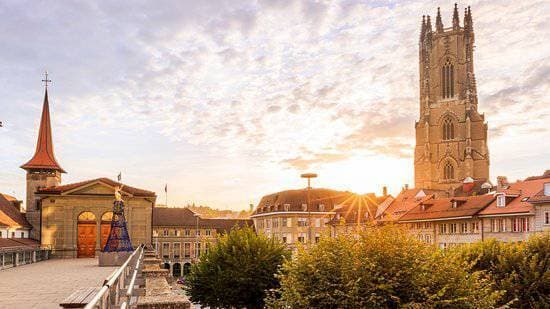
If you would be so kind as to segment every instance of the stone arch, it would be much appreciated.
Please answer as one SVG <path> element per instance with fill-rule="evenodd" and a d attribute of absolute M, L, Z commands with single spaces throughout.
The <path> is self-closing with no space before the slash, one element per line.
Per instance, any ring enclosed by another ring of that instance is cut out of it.
<path fill-rule="evenodd" d="M 95 250 L 97 242 L 97 217 L 93 212 L 89 211 L 82 211 L 77 217 L 77 257 L 95 257 Z"/>
<path fill-rule="evenodd" d="M 441 135 L 441 140 L 452 140 L 458 137 L 458 125 L 459 121 L 457 115 L 451 111 L 447 111 L 439 117 L 438 122 L 437 121 Z"/>
<path fill-rule="evenodd" d="M 164 264 L 163 262 L 162 268 L 165 269 L 170 269 L 170 263 L 165 262 Z"/>
<path fill-rule="evenodd" d="M 180 277 L 181 275 L 182 268 L 180 263 L 177 262 L 173 264 L 172 269 L 172 275 L 175 277 Z"/>
<path fill-rule="evenodd" d="M 183 275 L 188 275 L 190 273 L 191 269 L 191 264 L 188 262 L 183 265 Z"/>

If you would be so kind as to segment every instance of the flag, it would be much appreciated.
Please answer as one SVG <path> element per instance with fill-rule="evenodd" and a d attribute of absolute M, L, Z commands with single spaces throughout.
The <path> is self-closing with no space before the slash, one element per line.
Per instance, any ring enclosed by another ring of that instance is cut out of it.
<path fill-rule="evenodd" d="M 167 192 L 167 184 L 166 183 L 164 190 L 166 194 Z"/>
<path fill-rule="evenodd" d="M 120 182 L 122 178 L 121 172 L 120 171 L 117 177 L 118 181 Z"/>

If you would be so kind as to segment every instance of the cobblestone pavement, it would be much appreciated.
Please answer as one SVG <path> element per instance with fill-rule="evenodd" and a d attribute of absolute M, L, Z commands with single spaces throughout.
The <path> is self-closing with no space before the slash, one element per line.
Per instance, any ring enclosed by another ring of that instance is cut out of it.
<path fill-rule="evenodd" d="M 98 259 L 90 258 L 84 258 L 80 259 L 54 259 L 3 270 L 0 270 L 0 309 L 27 308 L 60 308 L 59 303 L 68 296 L 76 289 L 84 287 L 94 287 L 101 286 L 104 279 L 114 271 L 117 267 L 98 267 Z"/>

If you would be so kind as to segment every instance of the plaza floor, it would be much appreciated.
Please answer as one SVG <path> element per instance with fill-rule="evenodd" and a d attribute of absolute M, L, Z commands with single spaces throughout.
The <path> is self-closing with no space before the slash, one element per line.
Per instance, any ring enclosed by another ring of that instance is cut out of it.
<path fill-rule="evenodd" d="M 0 270 L 0 308 L 60 308 L 59 303 L 77 289 L 84 287 L 98 287 L 102 285 L 104 279 L 114 271 L 115 267 L 98 267 L 98 260 L 93 258 L 83 258 L 81 259 L 54 259 L 3 270 Z"/>

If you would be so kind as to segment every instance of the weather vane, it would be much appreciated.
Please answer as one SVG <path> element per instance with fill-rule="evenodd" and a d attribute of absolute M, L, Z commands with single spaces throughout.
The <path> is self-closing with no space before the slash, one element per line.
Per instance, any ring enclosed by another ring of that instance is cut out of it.
<path fill-rule="evenodd" d="M 50 83 L 53 82 L 49 79 L 48 78 L 48 73 L 46 69 L 45 74 L 45 79 L 42 80 L 42 82 L 44 82 L 46 90 L 47 89 L 49 81 Z"/>

